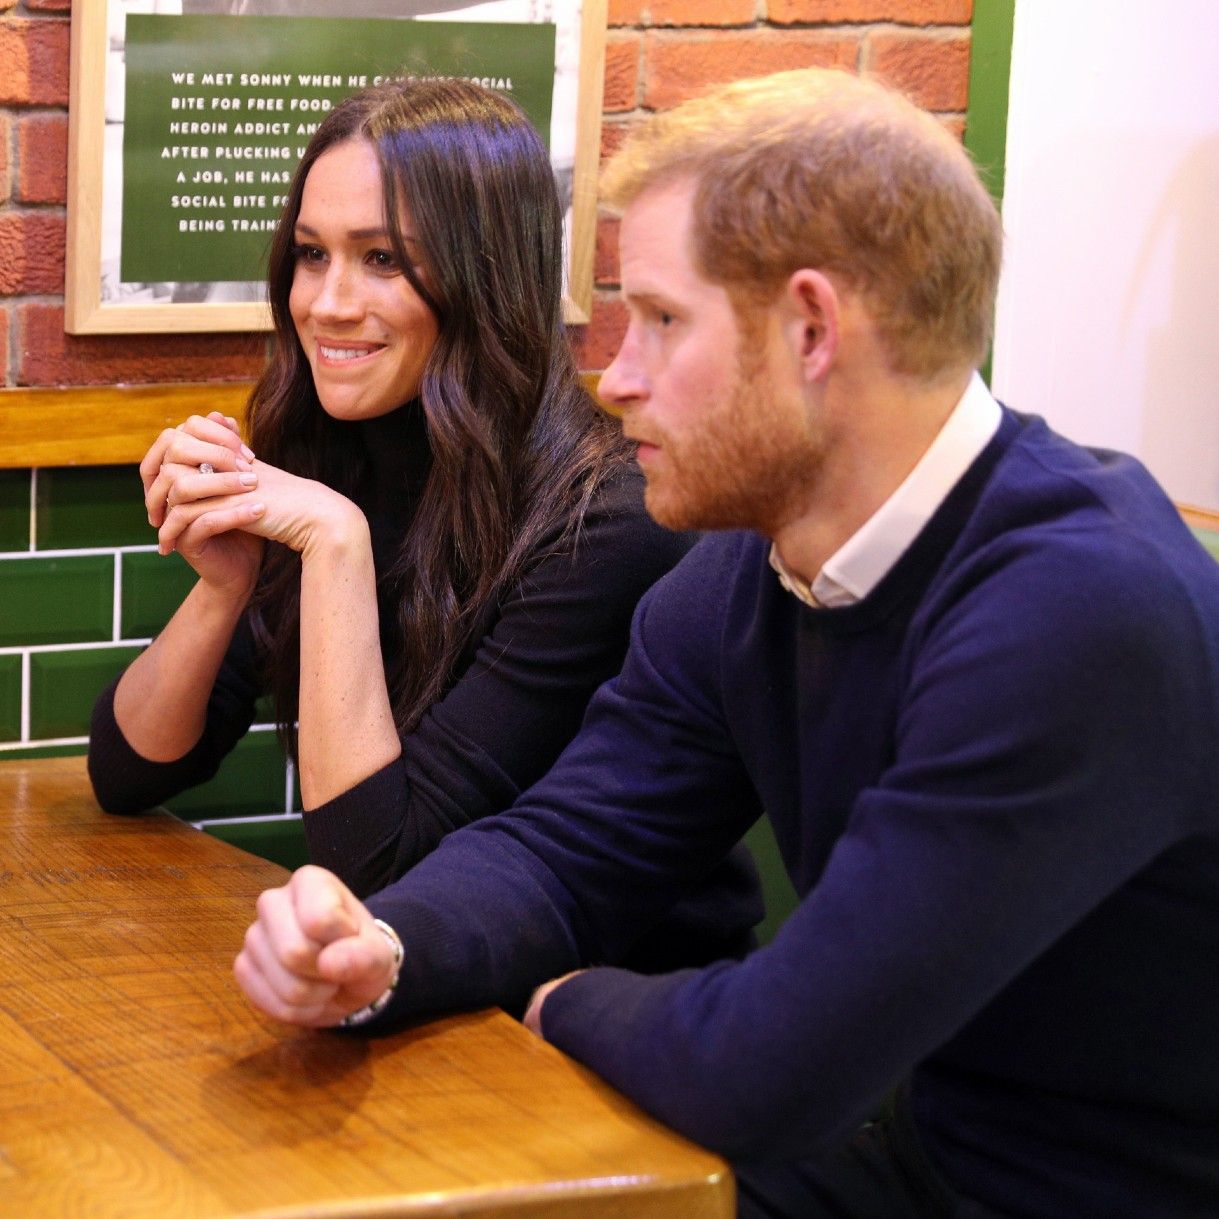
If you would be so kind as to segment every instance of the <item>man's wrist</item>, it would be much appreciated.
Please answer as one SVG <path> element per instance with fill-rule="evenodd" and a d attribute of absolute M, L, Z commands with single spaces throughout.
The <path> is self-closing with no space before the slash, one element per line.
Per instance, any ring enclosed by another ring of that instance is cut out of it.
<path fill-rule="evenodd" d="M 375 926 L 385 937 L 393 953 L 393 969 L 391 978 L 385 990 L 369 1004 L 348 1014 L 340 1023 L 340 1027 L 345 1028 L 359 1027 L 378 1016 L 389 1004 L 395 992 L 404 958 L 404 949 L 400 938 L 394 928 L 380 919 L 374 919 Z"/>
<path fill-rule="evenodd" d="M 523 1019 L 524 1026 L 540 1037 L 544 1036 L 542 1029 L 542 1009 L 546 1000 L 553 990 L 585 970 L 575 970 L 545 983 L 538 987 L 533 993 Z"/>

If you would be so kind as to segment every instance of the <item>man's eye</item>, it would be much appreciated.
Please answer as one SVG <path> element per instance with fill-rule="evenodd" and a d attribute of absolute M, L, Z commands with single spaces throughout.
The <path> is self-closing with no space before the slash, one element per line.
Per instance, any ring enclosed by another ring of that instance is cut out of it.
<path fill-rule="evenodd" d="M 676 320 L 673 314 L 663 311 L 659 311 L 657 315 L 658 323 L 663 327 L 668 327 Z"/>

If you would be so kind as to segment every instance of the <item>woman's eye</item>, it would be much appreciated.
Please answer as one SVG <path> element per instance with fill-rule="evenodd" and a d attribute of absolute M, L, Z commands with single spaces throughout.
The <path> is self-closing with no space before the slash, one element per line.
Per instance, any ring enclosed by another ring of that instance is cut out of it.
<path fill-rule="evenodd" d="M 367 260 L 376 270 L 396 272 L 399 268 L 398 260 L 392 252 L 387 250 L 373 250 L 367 255 Z"/>
<path fill-rule="evenodd" d="M 324 253 L 318 246 L 298 242 L 293 248 L 293 256 L 297 262 L 306 263 L 317 263 L 324 260 Z"/>

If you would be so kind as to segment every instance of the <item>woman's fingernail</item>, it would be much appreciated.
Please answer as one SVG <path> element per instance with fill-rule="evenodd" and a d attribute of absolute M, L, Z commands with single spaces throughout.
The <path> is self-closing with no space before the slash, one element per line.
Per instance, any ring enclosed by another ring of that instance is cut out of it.
<path fill-rule="evenodd" d="M 240 473 L 239 480 L 242 485 L 251 487 L 257 484 L 257 477 L 253 472 Z"/>
<path fill-rule="evenodd" d="M 243 443 L 241 447 L 241 451 L 244 456 L 251 461 L 255 459 L 255 454 L 249 446 Z"/>
<path fill-rule="evenodd" d="M 250 464 L 241 457 L 237 457 L 235 460 L 235 464 L 238 470 L 250 470 L 251 468 Z"/>

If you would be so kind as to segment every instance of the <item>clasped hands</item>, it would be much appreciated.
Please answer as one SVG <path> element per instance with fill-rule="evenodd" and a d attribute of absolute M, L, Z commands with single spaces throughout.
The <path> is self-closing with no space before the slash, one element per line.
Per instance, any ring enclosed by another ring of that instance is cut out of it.
<path fill-rule="evenodd" d="M 370 1004 L 387 989 L 395 973 L 394 953 L 369 911 L 336 876 L 323 868 L 307 865 L 294 872 L 285 886 L 264 891 L 258 899 L 256 920 L 250 927 L 233 967 L 236 980 L 251 1003 L 265 1014 L 287 1023 L 312 1028 L 334 1027 L 346 1016 Z M 526 1026 L 541 1036 L 541 1004 L 552 989 L 572 975 L 566 975 L 537 988 L 525 1017 Z"/>
<path fill-rule="evenodd" d="M 242 584 L 252 588 L 260 564 L 263 539 L 276 540 L 303 553 L 318 532 L 338 532 L 357 522 L 364 528 L 364 516 L 351 501 L 320 482 L 295 476 L 262 461 L 242 442 L 236 420 L 215 411 L 206 416 L 193 416 L 178 427 L 161 432 L 139 465 L 149 523 L 158 530 L 158 548 L 163 555 L 177 550 L 205 581 L 220 584 Z"/>

